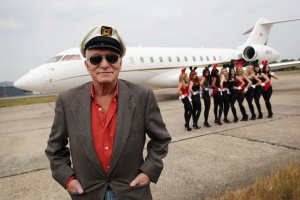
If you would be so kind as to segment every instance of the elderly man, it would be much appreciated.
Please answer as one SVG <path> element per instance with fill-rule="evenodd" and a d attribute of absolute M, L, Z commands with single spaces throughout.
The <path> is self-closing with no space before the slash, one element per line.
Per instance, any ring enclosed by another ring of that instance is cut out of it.
<path fill-rule="evenodd" d="M 150 188 L 150 182 L 157 182 L 163 167 L 162 159 L 167 155 L 168 145 L 171 140 L 161 116 L 160 111 L 153 93 L 150 89 L 122 80 L 118 78 L 126 48 L 116 29 L 104 26 L 97 26 L 89 31 L 82 40 L 81 47 L 81 54 L 86 58 L 85 65 L 92 79 L 91 82 L 61 93 L 57 98 L 54 120 L 45 153 L 50 161 L 53 178 L 67 190 L 73 199 L 101 200 L 106 199 L 137 199 L 141 200 L 152 199 Z M 143 156 L 146 134 L 151 138 L 147 145 L 147 155 L 145 160 Z"/>

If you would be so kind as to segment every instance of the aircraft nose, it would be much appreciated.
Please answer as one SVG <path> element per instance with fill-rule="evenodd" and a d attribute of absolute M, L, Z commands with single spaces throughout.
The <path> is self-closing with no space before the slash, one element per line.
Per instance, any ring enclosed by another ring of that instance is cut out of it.
<path fill-rule="evenodd" d="M 40 72 L 36 70 L 32 70 L 14 82 L 14 86 L 17 88 L 29 91 L 39 91 L 41 87 L 42 87 L 44 83 L 38 79 L 41 79 Z"/>
<path fill-rule="evenodd" d="M 14 86 L 17 88 L 26 90 L 30 90 L 30 89 L 32 85 L 30 81 L 30 77 L 29 79 L 28 74 L 27 74 L 23 76 L 16 81 L 14 82 Z"/>

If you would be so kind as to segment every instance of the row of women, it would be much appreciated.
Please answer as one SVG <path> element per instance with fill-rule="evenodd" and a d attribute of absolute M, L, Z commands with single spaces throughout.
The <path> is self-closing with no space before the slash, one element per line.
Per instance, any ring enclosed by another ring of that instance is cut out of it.
<path fill-rule="evenodd" d="M 272 73 L 267 60 L 262 62 L 262 70 L 257 62 L 244 64 L 241 60 L 234 64 L 224 65 L 220 72 L 220 74 L 216 64 L 210 72 L 209 66 L 204 69 L 201 77 L 197 76 L 196 68 L 190 68 L 191 71 L 188 77 L 186 72 L 186 68 L 182 69 L 179 78 L 179 84 L 177 93 L 179 97 L 184 105 L 185 130 L 191 131 L 190 120 L 192 118 L 194 128 L 199 130 L 198 122 L 201 111 L 201 97 L 203 98 L 204 106 L 204 127 L 212 127 L 208 122 L 209 113 L 211 102 L 211 96 L 213 96 L 215 123 L 222 126 L 221 117 L 224 114 L 223 123 L 232 123 L 228 118 L 228 114 L 230 107 L 233 115 L 233 122 L 237 123 L 239 119 L 236 112 L 235 103 L 237 102 L 242 115 L 241 121 L 247 121 L 249 117 L 243 104 L 245 98 L 247 101 L 251 115 L 250 120 L 263 119 L 263 114 L 261 110 L 260 97 L 263 96 L 268 113 L 268 118 L 272 118 L 273 114 L 270 100 L 272 93 L 271 78 L 279 79 L 278 78 L 273 71 Z M 253 99 L 256 105 L 258 115 L 256 115 L 253 101 Z M 246 72 L 243 71 L 243 65 L 246 66 Z"/>

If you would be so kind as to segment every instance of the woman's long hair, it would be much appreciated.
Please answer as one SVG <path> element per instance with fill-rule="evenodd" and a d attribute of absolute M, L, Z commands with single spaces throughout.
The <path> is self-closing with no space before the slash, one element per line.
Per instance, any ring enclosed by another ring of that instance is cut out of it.
<path fill-rule="evenodd" d="M 246 73 L 247 77 L 249 75 L 254 75 L 254 66 L 252 64 L 248 64 L 246 68 Z M 252 71 L 250 72 L 249 73 L 249 68 L 252 67 Z"/>
<path fill-rule="evenodd" d="M 262 69 L 262 72 L 266 74 L 271 72 L 271 67 L 270 69 L 269 65 L 264 65 Z M 269 70 L 267 72 L 266 70 L 267 66 Z"/>
<path fill-rule="evenodd" d="M 243 76 L 245 74 L 243 69 L 241 68 L 243 67 L 236 67 L 236 75 L 240 75 Z M 238 74 L 238 69 L 241 69 L 241 74 Z"/>
<path fill-rule="evenodd" d="M 202 73 L 203 77 L 205 77 L 206 80 L 209 81 L 211 80 L 210 72 L 208 67 L 206 67 L 204 68 Z M 204 75 L 207 73 L 207 76 Z"/>
<path fill-rule="evenodd" d="M 228 71 L 226 67 L 223 67 L 220 72 L 220 75 L 223 75 L 227 80 L 228 78 Z M 224 72 L 226 69 L 227 73 L 225 74 Z"/>
<path fill-rule="evenodd" d="M 229 68 L 228 76 L 228 80 L 231 80 L 233 78 L 235 81 L 236 79 L 236 73 L 234 69 L 235 68 Z M 231 71 L 232 72 L 233 70 L 234 73 L 232 77 L 232 75 Z"/>
<path fill-rule="evenodd" d="M 198 76 L 195 77 L 197 78 L 194 78 L 195 74 L 196 76 L 197 74 L 194 70 L 190 72 L 189 79 L 191 81 L 195 84 L 195 83 L 199 82 L 199 80 Z"/>
<path fill-rule="evenodd" d="M 181 73 L 179 77 L 179 83 L 185 84 L 185 79 L 187 76 L 187 74 L 185 73 Z"/>
<path fill-rule="evenodd" d="M 271 73 L 271 69 L 269 65 L 267 64 L 265 65 L 263 65 L 262 72 L 263 73 L 267 76 L 269 77 L 267 78 L 271 78 L 271 74 L 269 73 Z M 268 72 L 266 69 L 268 66 Z"/>
<path fill-rule="evenodd" d="M 253 69 L 253 70 L 255 74 L 259 74 L 259 76 L 262 72 L 262 71 L 259 65 L 255 65 Z M 257 73 L 255 69 L 257 69 L 258 68 L 259 69 Z"/>

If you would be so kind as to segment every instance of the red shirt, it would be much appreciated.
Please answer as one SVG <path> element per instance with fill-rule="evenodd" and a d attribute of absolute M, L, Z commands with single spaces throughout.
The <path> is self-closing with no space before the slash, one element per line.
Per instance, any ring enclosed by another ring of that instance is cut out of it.
<path fill-rule="evenodd" d="M 91 100 L 92 98 L 91 107 L 91 116 L 92 121 L 91 123 L 92 129 L 92 133 L 94 148 L 96 152 L 98 158 L 103 168 L 105 173 L 108 173 L 114 142 L 115 134 L 116 130 L 117 114 L 117 102 L 118 88 L 118 84 L 116 84 L 115 92 L 113 97 L 111 101 L 106 116 L 98 101 L 94 94 L 94 86 L 92 83 L 91 92 Z M 66 185 L 66 189 L 69 184 L 76 176 L 71 176 Z"/>
<path fill-rule="evenodd" d="M 91 115 L 92 123 L 91 122 L 92 130 L 92 134 L 94 147 L 97 155 L 101 163 L 105 173 L 108 173 L 112 152 L 114 143 L 117 121 L 117 104 L 118 84 L 116 87 L 114 95 L 110 103 L 107 113 L 105 114 L 103 109 L 94 94 L 94 86 L 92 83 L 91 92 L 92 101 L 91 104 L 91 111 L 92 117 Z"/>

